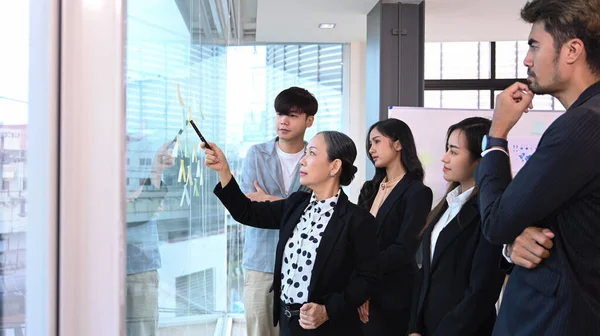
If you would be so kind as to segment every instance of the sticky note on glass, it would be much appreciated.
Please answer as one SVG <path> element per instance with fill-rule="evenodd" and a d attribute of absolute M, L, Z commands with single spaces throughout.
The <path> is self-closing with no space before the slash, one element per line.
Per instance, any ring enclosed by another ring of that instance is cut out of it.
<path fill-rule="evenodd" d="M 544 123 L 540 121 L 537 121 L 533 123 L 531 133 L 537 135 L 542 135 L 544 132 L 546 128 L 545 124 Z"/>
<path fill-rule="evenodd" d="M 433 161 L 431 154 L 428 152 L 424 152 L 419 155 L 418 155 L 421 162 L 424 166 L 429 166 Z"/>
<path fill-rule="evenodd" d="M 180 83 L 177 83 L 177 93 L 180 106 L 184 107 L 185 106 L 182 95 L 181 94 L 181 88 Z"/>

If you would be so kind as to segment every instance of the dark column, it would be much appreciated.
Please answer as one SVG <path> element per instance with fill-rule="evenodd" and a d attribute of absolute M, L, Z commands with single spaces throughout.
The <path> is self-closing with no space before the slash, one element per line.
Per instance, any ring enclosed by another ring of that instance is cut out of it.
<path fill-rule="evenodd" d="M 367 16 L 366 98 L 367 115 L 366 119 L 368 127 L 379 120 L 388 119 L 388 106 L 423 106 L 424 86 L 424 2 L 420 0 L 413 1 L 379 1 Z M 367 178 L 373 175 L 372 163 L 368 162 L 367 167 Z"/>

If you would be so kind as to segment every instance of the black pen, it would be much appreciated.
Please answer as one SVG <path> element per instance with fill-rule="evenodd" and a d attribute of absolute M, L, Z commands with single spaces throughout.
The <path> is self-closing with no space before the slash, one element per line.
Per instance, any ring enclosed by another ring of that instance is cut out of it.
<path fill-rule="evenodd" d="M 189 121 L 192 126 L 202 142 L 204 143 L 206 148 L 212 150 L 212 149 L 206 140 L 201 133 L 196 125 L 193 120 L 191 120 Z"/>

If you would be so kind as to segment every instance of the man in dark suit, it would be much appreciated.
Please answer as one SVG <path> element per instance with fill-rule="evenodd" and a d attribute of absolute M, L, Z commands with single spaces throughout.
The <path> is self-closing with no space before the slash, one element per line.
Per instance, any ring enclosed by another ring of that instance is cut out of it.
<path fill-rule="evenodd" d="M 600 156 L 600 16 L 600 0 L 534 0 L 527 3 L 521 13 L 522 19 L 533 24 L 529 39 L 530 49 L 524 62 L 528 69 L 528 86 L 517 82 L 498 96 L 490 134 L 483 140 L 484 156 L 475 175 L 480 191 L 480 203 L 483 233 L 490 242 L 501 244 L 511 243 L 530 226 L 545 228 L 551 230 L 537 232 L 552 238 L 551 253 L 534 268 L 515 266 L 508 283 L 493 335 L 597 335 L 600 330 L 600 166 L 597 161 Z M 544 133 L 534 154 L 512 181 L 510 163 L 507 153 L 507 136 L 524 112 L 530 110 L 533 94 L 549 94 L 557 98 L 567 109 Z"/>

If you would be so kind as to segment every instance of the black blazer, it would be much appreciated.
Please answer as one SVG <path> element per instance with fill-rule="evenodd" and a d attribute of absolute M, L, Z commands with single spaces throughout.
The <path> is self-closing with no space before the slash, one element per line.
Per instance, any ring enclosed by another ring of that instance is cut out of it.
<path fill-rule="evenodd" d="M 555 233 L 554 246 L 550 251 L 550 257 L 532 270 L 515 266 L 508 281 L 494 332 L 498 336 L 545 335 L 600 335 L 600 166 L 598 162 L 600 155 L 600 83 L 596 83 L 582 93 L 578 100 L 545 131 L 535 152 L 511 182 L 512 177 L 509 157 L 501 151 L 493 151 L 486 154 L 475 173 L 476 181 L 480 188 L 481 213 L 483 221 L 483 232 L 487 239 L 498 244 L 511 243 L 528 226 L 548 228 Z"/>
<path fill-rule="evenodd" d="M 309 302 L 325 305 L 329 320 L 314 331 L 312 335 L 362 335 L 361 324 L 357 309 L 372 296 L 379 281 L 379 262 L 376 243 L 376 232 L 374 218 L 365 210 L 349 202 L 348 197 L 342 192 L 333 214 L 326 228 L 318 250 L 310 283 Z M 241 191 L 233 178 L 224 189 L 218 184 L 214 192 L 229 211 L 234 219 L 243 224 L 266 229 L 280 229 L 280 234 L 276 254 L 273 286 L 274 296 L 274 324 L 277 325 L 280 315 L 280 299 L 282 256 L 286 245 L 310 200 L 311 193 L 303 192 L 295 192 L 286 199 L 274 202 L 251 202 Z"/>
<path fill-rule="evenodd" d="M 415 258 L 419 243 L 419 233 L 425 225 L 426 219 L 432 204 L 432 190 L 408 173 L 394 188 L 388 196 L 378 211 L 376 216 L 377 238 L 382 275 L 381 285 L 371 300 L 371 304 L 386 310 L 410 309 L 413 295 L 415 278 L 419 270 Z M 375 200 L 371 200 L 367 204 L 369 210 Z M 364 201 L 359 198 L 359 205 Z"/>
<path fill-rule="evenodd" d="M 436 243 L 433 260 L 431 260 L 431 235 L 435 225 L 430 225 L 423 235 L 423 263 L 420 275 L 418 298 L 414 304 L 409 333 L 418 333 L 429 336 L 478 336 L 491 335 L 496 317 L 495 303 L 497 302 L 505 276 L 498 266 L 501 256 L 501 246 L 493 245 L 484 238 L 481 232 L 480 218 L 477 197 L 473 197 L 464 205 L 459 213 L 441 232 Z M 443 214 L 442 211 L 431 223 L 436 223 Z"/>

